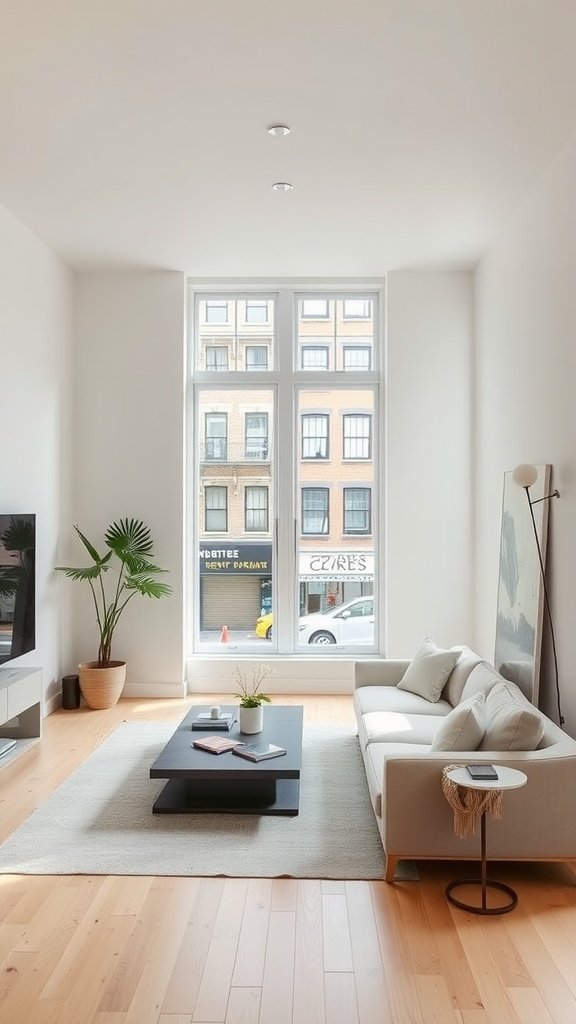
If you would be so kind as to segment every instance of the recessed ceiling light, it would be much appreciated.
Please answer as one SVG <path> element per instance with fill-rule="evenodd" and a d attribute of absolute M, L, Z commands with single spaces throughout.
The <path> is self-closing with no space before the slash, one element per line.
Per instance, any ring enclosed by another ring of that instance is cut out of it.
<path fill-rule="evenodd" d="M 290 134 L 291 130 L 288 126 L 280 124 L 269 126 L 268 130 L 268 134 L 275 136 L 286 136 Z"/>
<path fill-rule="evenodd" d="M 288 191 L 293 189 L 293 185 L 287 182 L 278 182 L 273 184 L 273 189 L 277 191 Z"/>

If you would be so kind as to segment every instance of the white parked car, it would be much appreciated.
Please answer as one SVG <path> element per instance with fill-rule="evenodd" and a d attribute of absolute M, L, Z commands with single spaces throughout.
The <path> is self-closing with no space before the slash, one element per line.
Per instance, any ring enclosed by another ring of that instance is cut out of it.
<path fill-rule="evenodd" d="M 336 607 L 327 612 L 302 616 L 299 620 L 299 645 L 306 643 L 324 645 L 338 644 L 361 645 L 374 645 L 374 619 L 373 596 L 358 598 Z"/>

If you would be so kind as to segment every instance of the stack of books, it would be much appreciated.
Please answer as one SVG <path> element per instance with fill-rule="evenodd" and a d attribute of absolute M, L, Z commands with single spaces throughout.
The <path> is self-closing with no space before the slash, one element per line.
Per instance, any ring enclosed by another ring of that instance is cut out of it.
<path fill-rule="evenodd" d="M 242 744 L 234 747 L 233 753 L 249 760 L 256 762 L 275 757 L 281 756 L 286 754 L 286 749 L 280 746 L 273 744 L 261 742 L 252 744 Z"/>
<path fill-rule="evenodd" d="M 191 730 L 213 731 L 211 730 L 222 731 L 229 731 L 236 720 L 235 714 L 231 713 L 221 713 L 218 718 L 212 718 L 209 712 L 207 713 L 200 713 L 193 720 L 191 726 Z"/>

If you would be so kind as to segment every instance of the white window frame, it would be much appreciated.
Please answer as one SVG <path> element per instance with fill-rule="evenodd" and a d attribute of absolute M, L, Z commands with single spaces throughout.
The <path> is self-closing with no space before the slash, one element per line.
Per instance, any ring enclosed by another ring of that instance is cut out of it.
<path fill-rule="evenodd" d="M 187 593 L 191 611 L 187 615 L 187 675 L 193 688 L 202 671 L 204 683 L 215 673 L 217 693 L 229 686 L 230 657 L 239 656 L 273 659 L 277 668 L 276 685 L 281 693 L 284 678 L 290 683 L 293 679 L 293 660 L 318 665 L 318 652 L 307 652 L 297 645 L 298 583 L 295 559 L 300 497 L 297 473 L 298 453 L 297 435 L 298 395 L 300 390 L 324 388 L 349 390 L 350 385 L 341 371 L 305 370 L 299 366 L 299 347 L 296 343 L 297 301 L 308 293 L 313 299 L 321 295 L 336 299 L 354 296 L 354 292 L 375 297 L 372 370 L 355 373 L 354 387 L 372 389 L 374 396 L 372 424 L 373 489 L 372 518 L 374 561 L 379 568 L 374 589 L 377 626 L 374 650 L 364 648 L 350 649 L 334 662 L 338 667 L 331 672 L 331 681 L 341 679 L 346 693 L 349 669 L 344 668 L 350 659 L 364 658 L 385 653 L 385 506 L 383 453 L 385 449 L 384 381 L 384 343 L 385 282 L 381 279 L 329 283 L 282 280 L 264 283 L 252 279 L 229 281 L 202 279 L 188 282 L 188 359 L 186 437 L 188 455 L 186 463 L 189 534 L 187 545 Z M 195 637 L 199 636 L 199 613 L 197 581 L 199 540 L 198 502 L 196 497 L 199 477 L 199 439 L 201 435 L 195 393 L 211 386 L 220 390 L 225 384 L 239 389 L 266 388 L 274 392 L 274 421 L 270 429 L 274 450 L 271 454 L 274 464 L 272 492 L 269 499 L 275 510 L 293 510 L 293 529 L 285 520 L 283 531 L 273 539 L 273 564 L 275 584 L 275 647 L 264 652 L 260 641 L 233 653 L 220 649 L 209 652 L 195 647 Z M 275 300 L 273 332 L 274 362 L 267 371 L 207 372 L 198 366 L 193 326 L 196 322 L 196 298 L 209 299 L 211 293 L 220 299 L 224 296 L 240 300 L 255 294 Z M 316 689 L 315 672 L 311 669 L 311 693 Z M 293 585 L 278 586 L 278 580 L 293 581 Z M 279 435 L 289 442 L 279 448 Z M 222 670 L 213 667 L 221 662 Z"/>

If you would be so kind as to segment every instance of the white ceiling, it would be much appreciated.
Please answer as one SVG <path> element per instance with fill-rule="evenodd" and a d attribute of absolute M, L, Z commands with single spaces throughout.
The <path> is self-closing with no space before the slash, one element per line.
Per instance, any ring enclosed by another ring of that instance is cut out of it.
<path fill-rule="evenodd" d="M 471 265 L 481 256 L 545 168 L 573 135 L 576 88 L 576 2 L 569 0 L 174 0 L 2 0 L 0 11 L 0 201 L 73 267 L 141 267 L 179 269 L 198 276 L 363 276 L 403 267 Z M 271 138 L 265 130 L 276 121 L 292 126 L 289 138 Z M 293 192 L 277 193 L 270 187 L 277 180 L 293 182 Z"/>

